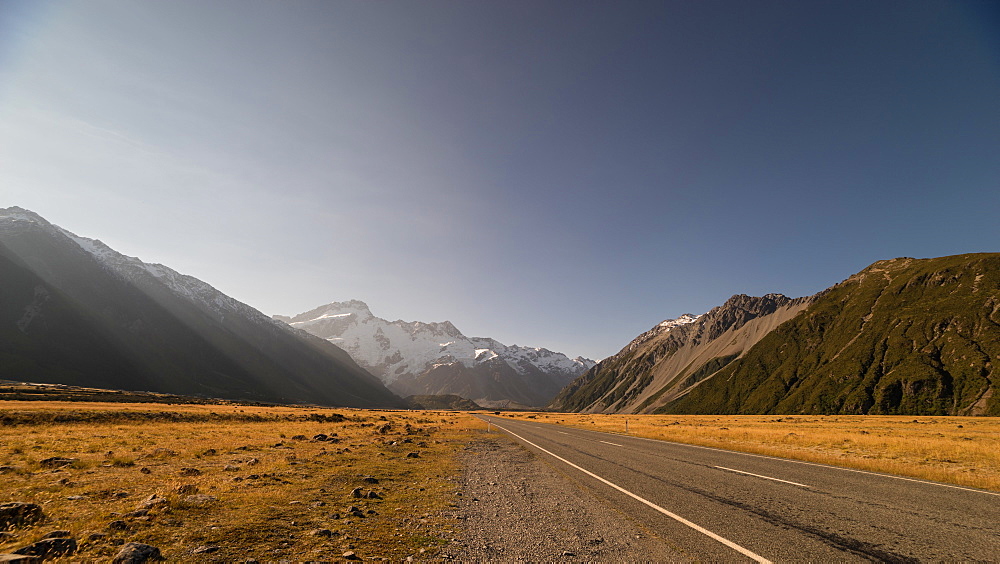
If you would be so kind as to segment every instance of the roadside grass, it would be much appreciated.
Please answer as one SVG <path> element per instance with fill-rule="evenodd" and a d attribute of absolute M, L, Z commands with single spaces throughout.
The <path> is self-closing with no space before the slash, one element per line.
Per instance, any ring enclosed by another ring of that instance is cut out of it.
<path fill-rule="evenodd" d="M 878 416 L 778 416 L 716 415 L 697 416 L 548 413 L 508 413 L 503 416 L 624 434 L 627 419 L 630 435 L 819 463 L 996 491 L 1000 491 L 1000 418 L 976 417 Z"/>
<path fill-rule="evenodd" d="M 347 550 L 364 559 L 430 558 L 450 541 L 457 522 L 446 511 L 454 505 L 457 467 L 453 454 L 466 443 L 479 422 L 464 413 L 212 405 L 106 404 L 101 403 L 0 402 L 0 504 L 12 501 L 40 503 L 47 518 L 43 523 L 9 531 L 14 536 L 0 539 L 0 554 L 26 546 L 54 530 L 69 530 L 81 548 L 70 560 L 109 560 L 126 541 L 156 545 L 167 559 L 207 562 L 341 560 Z M 45 462 L 54 456 L 73 461 Z M 313 440 L 320 433 L 333 440 Z M 364 497 L 351 495 L 356 487 Z"/>

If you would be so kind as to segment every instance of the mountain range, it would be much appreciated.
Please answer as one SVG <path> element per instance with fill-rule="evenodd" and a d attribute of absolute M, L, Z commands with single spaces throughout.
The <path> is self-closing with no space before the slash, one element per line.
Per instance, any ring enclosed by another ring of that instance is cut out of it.
<path fill-rule="evenodd" d="M 687 316 L 658 325 L 588 371 L 562 391 L 550 407 L 570 411 L 634 413 L 813 414 L 1000 415 L 994 366 L 1000 359 L 1000 253 L 980 253 L 928 259 L 902 258 L 880 261 L 815 296 L 791 299 L 777 293 L 755 298 L 739 294 L 702 316 Z"/>
<path fill-rule="evenodd" d="M 376 376 L 392 390 L 401 396 L 454 394 L 474 401 L 481 406 L 545 406 L 565 386 L 594 365 L 594 361 L 580 357 L 570 359 L 566 355 L 546 349 L 506 345 L 487 337 L 467 337 L 450 322 L 390 321 L 374 316 L 365 302 L 354 300 L 327 304 L 292 317 L 278 315 L 274 318 L 327 340 L 348 352 L 352 358 Z"/>
<path fill-rule="evenodd" d="M 118 253 L 101 242 L 76 235 L 27 210 L 11 207 L 0 211 L 0 378 L 17 380 L 261 401 L 368 407 L 403 407 L 403 402 L 335 345 L 276 321 L 195 278 Z"/>

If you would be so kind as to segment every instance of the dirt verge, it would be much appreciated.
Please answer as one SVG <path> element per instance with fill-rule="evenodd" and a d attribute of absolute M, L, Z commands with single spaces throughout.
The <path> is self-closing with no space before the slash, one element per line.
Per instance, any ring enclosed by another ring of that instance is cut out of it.
<path fill-rule="evenodd" d="M 437 556 L 471 562 L 518 561 L 680 562 L 693 559 L 589 492 L 572 475 L 515 443 L 506 436 L 495 435 L 474 440 L 459 455 L 464 470 L 460 480 L 460 495 L 455 515 L 460 521 L 457 542 Z"/>

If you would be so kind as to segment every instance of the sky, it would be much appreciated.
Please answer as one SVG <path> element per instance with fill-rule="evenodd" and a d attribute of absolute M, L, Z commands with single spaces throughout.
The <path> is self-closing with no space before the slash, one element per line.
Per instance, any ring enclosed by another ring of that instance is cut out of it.
<path fill-rule="evenodd" d="M 332 301 L 366 300 L 375 315 L 392 320 L 451 321 L 465 334 L 601 359 L 664 319 L 706 312 L 735 294 L 805 296 L 829 287 L 877 260 L 1000 250 L 1000 1 L 716 1 L 464 0 L 104 1 L 0 0 L 0 207 L 22 206 L 79 235 L 102 240 L 116 250 L 196 277 L 268 314 L 294 315 Z"/>

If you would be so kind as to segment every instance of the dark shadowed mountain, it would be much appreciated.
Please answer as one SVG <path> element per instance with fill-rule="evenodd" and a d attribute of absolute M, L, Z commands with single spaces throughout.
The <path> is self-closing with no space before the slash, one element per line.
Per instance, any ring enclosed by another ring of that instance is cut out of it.
<path fill-rule="evenodd" d="M 995 395 L 994 364 L 1000 360 L 1000 254 L 985 253 L 926 259 L 903 258 L 878 262 L 841 283 L 814 296 L 793 300 L 774 294 L 760 298 L 738 296 L 692 322 L 645 334 L 614 356 L 597 365 L 563 391 L 552 406 L 565 410 L 618 412 L 787 414 L 806 413 L 957 415 L 1000 415 L 1000 400 Z"/>
<path fill-rule="evenodd" d="M 194 278 L 117 253 L 99 241 L 76 236 L 21 208 L 0 209 L 0 336 L 0 378 L 29 381 L 274 402 L 297 402 L 362 407 L 401 406 L 403 402 L 334 345 L 282 324 Z"/>

